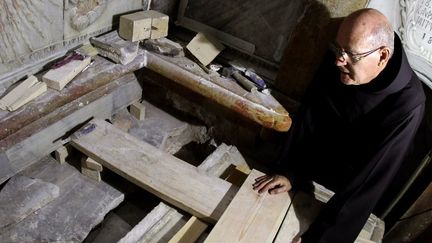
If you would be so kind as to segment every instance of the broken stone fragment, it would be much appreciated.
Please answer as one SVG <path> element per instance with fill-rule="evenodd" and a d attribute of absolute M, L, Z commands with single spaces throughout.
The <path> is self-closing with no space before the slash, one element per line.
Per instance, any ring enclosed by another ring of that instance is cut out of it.
<path fill-rule="evenodd" d="M 158 39 L 151 39 L 144 41 L 144 48 L 148 50 L 153 51 L 159 54 L 175 57 L 184 57 L 185 55 L 183 49 L 183 47 L 178 43 L 170 40 L 166 38 L 160 38 Z"/>
<path fill-rule="evenodd" d="M 90 41 L 98 50 L 99 54 L 110 59 L 116 63 L 119 63 L 125 65 L 129 63 L 134 60 L 138 53 L 138 42 L 134 42 L 123 40 L 119 35 L 117 31 L 112 31 L 102 36 L 95 38 L 91 38 Z"/>

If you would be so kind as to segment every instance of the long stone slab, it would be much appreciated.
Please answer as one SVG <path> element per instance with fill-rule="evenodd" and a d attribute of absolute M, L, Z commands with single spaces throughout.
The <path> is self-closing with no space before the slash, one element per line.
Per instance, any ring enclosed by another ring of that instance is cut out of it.
<path fill-rule="evenodd" d="M 133 74 L 128 74 L 92 91 L 56 109 L 50 113 L 27 125 L 16 132 L 8 136 L 0 141 L 0 183 L 1 183 L 58 148 L 62 143 L 61 139 L 73 128 L 93 117 L 106 118 L 110 117 L 114 113 L 141 98 L 142 90 L 136 78 Z M 11 121 L 20 118 L 14 116 Z M 2 131 L 9 128 L 5 127 Z"/>
<path fill-rule="evenodd" d="M 56 185 L 39 179 L 35 179 L 24 176 L 17 176 L 12 177 L 0 192 L 0 233 L 22 220 L 32 213 L 43 207 L 59 196 L 59 187 Z"/>
<path fill-rule="evenodd" d="M 67 163 L 60 165 L 52 157 L 46 157 L 21 173 L 24 175 L 41 180 L 57 185 L 60 190 L 59 197 L 37 211 L 31 214 L 17 224 L 0 234 L 0 242 L 80 242 L 84 240 L 93 227 L 100 223 L 108 212 L 119 205 L 123 201 L 124 197 L 122 193 L 103 182 L 98 183 L 91 180 L 84 176 Z"/>
<path fill-rule="evenodd" d="M 171 155 L 120 130 L 107 122 L 98 119 L 94 119 L 87 124 L 73 135 L 71 141 L 72 145 L 101 164 L 132 182 L 174 205 L 194 215 L 207 221 L 214 222 L 218 220 L 230 202 L 236 190 L 234 186 L 230 183 L 215 177 L 212 177 L 198 171 L 197 168 Z"/>

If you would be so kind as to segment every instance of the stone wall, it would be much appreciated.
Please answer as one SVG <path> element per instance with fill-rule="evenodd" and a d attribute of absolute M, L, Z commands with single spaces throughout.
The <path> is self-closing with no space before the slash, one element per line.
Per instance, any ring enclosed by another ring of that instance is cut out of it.
<path fill-rule="evenodd" d="M 110 30 L 117 25 L 119 16 L 125 13 L 145 9 L 149 7 L 173 15 L 177 1 L 167 0 L 160 1 L 142 0 L 39 0 L 32 1 L 23 0 L 8 0 L 0 2 L 0 95 L 12 84 L 28 75 L 39 72 L 49 62 L 65 54 L 69 50 L 88 40 L 88 38 Z"/>

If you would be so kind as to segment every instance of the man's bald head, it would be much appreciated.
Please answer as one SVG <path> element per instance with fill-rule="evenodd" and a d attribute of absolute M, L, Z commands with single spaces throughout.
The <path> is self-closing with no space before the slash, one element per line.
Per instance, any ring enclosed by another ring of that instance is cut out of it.
<path fill-rule="evenodd" d="M 336 52 L 336 64 L 340 70 L 341 74 L 341 82 L 350 85 L 359 85 L 371 82 L 385 69 L 394 51 L 394 33 L 390 24 L 386 17 L 378 11 L 373 9 L 363 9 L 354 12 L 345 18 L 340 27 L 335 41 L 337 46 L 341 51 Z"/>
<path fill-rule="evenodd" d="M 354 12 L 347 16 L 342 23 L 339 30 L 345 36 L 361 46 L 365 45 L 369 48 L 376 48 L 380 46 L 387 46 L 390 50 L 390 57 L 393 53 L 394 49 L 394 34 L 393 29 L 387 18 L 379 11 L 374 9 L 366 8 Z"/>

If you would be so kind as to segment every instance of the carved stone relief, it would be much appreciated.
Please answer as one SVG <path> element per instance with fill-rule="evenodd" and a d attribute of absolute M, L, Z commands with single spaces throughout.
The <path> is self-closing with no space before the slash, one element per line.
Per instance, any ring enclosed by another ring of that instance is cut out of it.
<path fill-rule="evenodd" d="M 121 0 L 65 0 L 64 21 L 64 39 L 67 40 L 88 34 L 96 34 L 105 32 L 111 29 L 114 21 L 115 21 L 114 16 L 119 15 L 133 11 L 143 9 L 143 5 L 148 1 L 138 0 L 127 0 L 129 1 Z"/>
<path fill-rule="evenodd" d="M 0 2 L 0 64 L 0 74 L 4 72 L 4 68 L 11 62 L 23 56 L 48 45 L 53 42 L 62 40 L 63 34 L 63 21 L 62 13 L 63 5 L 62 1 L 46 0 L 5 0 Z"/>
<path fill-rule="evenodd" d="M 74 5 L 70 10 L 71 14 L 71 26 L 76 30 L 80 31 L 86 28 L 90 25 L 95 22 L 98 17 L 100 17 L 103 12 L 106 8 L 107 2 L 106 0 L 73 0 L 69 1 Z"/>
<path fill-rule="evenodd" d="M 399 29 L 403 43 L 407 51 L 409 60 L 411 65 L 426 84 L 432 88 L 432 64 L 432 0 L 400 0 L 401 18 L 401 25 Z"/>
<path fill-rule="evenodd" d="M 401 5 L 402 25 L 399 30 L 402 36 L 402 40 L 408 49 L 423 57 L 428 61 L 432 61 L 432 0 L 401 0 L 400 3 Z"/>

